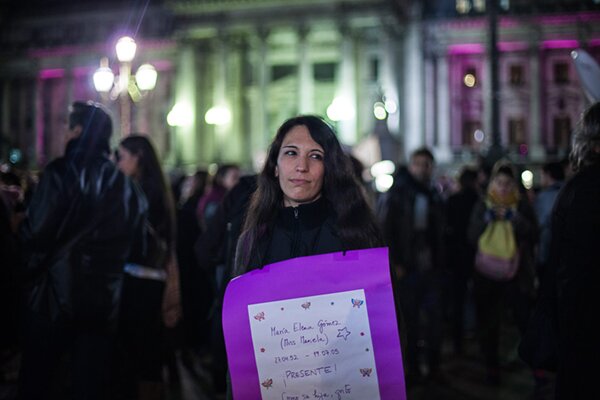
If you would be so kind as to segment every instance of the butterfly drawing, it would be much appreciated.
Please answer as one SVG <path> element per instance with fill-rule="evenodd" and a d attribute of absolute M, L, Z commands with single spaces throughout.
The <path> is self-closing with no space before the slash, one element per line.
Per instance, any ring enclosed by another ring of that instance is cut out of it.
<path fill-rule="evenodd" d="M 261 383 L 263 387 L 264 386 L 267 389 L 271 388 L 273 384 L 273 379 L 270 378 Z"/>
<path fill-rule="evenodd" d="M 363 377 L 370 377 L 371 371 L 372 373 L 372 368 L 360 368 L 360 372 Z"/>
<path fill-rule="evenodd" d="M 364 300 L 356 299 L 351 299 L 353 305 L 353 309 L 355 307 L 360 308 L 360 307 L 364 302 Z"/>
<path fill-rule="evenodd" d="M 261 321 L 265 319 L 265 313 L 263 312 L 261 312 L 257 314 L 254 317 L 256 320 Z"/>
<path fill-rule="evenodd" d="M 304 303 L 300 306 L 306 310 L 308 310 L 310 308 L 311 304 L 311 302 L 306 302 Z"/>

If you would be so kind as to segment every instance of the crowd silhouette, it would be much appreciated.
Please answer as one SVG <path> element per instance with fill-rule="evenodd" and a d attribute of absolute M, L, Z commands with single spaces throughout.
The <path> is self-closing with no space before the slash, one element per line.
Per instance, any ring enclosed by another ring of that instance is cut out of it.
<path fill-rule="evenodd" d="M 595 251 L 599 242 L 600 104 L 589 106 L 578 126 L 571 159 L 547 163 L 540 168 L 541 178 L 532 189 L 521 184 L 520 167 L 507 159 L 485 161 L 448 170 L 436 165 L 433 152 L 426 148 L 415 149 L 404 164 L 397 160 L 393 186 L 383 194 L 363 178 L 364 167 L 341 148 L 333 128 L 318 116 L 299 116 L 283 122 L 270 147 L 263 169 L 258 174 L 235 164 L 221 164 L 213 175 L 200 167 L 188 174 L 164 172 L 149 132 L 129 135 L 120 141 L 117 149 L 110 149 L 111 117 L 101 105 L 77 101 L 71 105 L 65 153 L 36 173 L 3 163 L 0 175 L 0 305 L 4 322 L 0 338 L 2 349 L 2 384 L 5 398 L 34 399 L 223 399 L 228 395 L 227 360 L 221 325 L 222 299 L 229 280 L 254 268 L 293 257 L 381 246 L 389 246 L 391 274 L 394 280 L 408 398 L 462 398 L 448 390 L 461 373 L 456 360 L 474 360 L 481 369 L 478 381 L 492 393 L 506 384 L 516 367 L 527 382 L 518 398 L 555 398 L 575 399 L 589 398 L 598 350 L 593 314 L 598 260 Z M 555 362 L 543 364 L 531 356 L 552 332 L 557 342 L 550 346 Z M 551 332 L 540 332 L 537 319 L 542 308 L 552 315 Z M 517 358 L 517 348 L 524 334 L 527 339 L 520 348 L 524 361 Z"/>

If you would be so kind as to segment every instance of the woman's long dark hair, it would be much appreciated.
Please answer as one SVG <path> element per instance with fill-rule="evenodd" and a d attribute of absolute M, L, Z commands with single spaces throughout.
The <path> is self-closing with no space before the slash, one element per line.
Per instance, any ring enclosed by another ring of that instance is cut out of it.
<path fill-rule="evenodd" d="M 132 134 L 121 140 L 120 145 L 138 158 L 138 172 L 135 177 L 147 198 L 149 207 L 148 219 L 155 229 L 159 232 L 161 236 L 166 238 L 171 247 L 175 238 L 175 212 L 173 196 L 162 169 L 156 152 L 150 140 L 147 136 L 140 134 Z"/>
<path fill-rule="evenodd" d="M 344 247 L 348 250 L 381 246 L 383 242 L 373 213 L 367 202 L 362 188 L 353 173 L 349 157 L 344 153 L 332 128 L 320 117 L 307 115 L 295 117 L 283 122 L 269 148 L 266 161 L 262 171 L 258 177 L 258 187 L 252 198 L 247 214 L 242 236 L 240 260 L 243 268 L 247 265 L 251 251 L 259 240 L 267 234 L 273 223 L 279 208 L 283 206 L 283 194 L 275 170 L 280 149 L 284 139 L 289 131 L 296 126 L 306 126 L 313 140 L 324 149 L 324 178 L 321 195 L 328 200 L 336 215 L 336 229 Z"/>

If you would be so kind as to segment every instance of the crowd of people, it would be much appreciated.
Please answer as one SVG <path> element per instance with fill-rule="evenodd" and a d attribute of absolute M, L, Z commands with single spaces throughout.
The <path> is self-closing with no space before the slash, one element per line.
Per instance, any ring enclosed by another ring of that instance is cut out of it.
<path fill-rule="evenodd" d="M 598 260 L 594 251 L 600 243 L 600 102 L 588 107 L 575 131 L 571 163 L 553 162 L 543 165 L 539 190 L 525 189 L 516 165 L 507 160 L 461 168 L 455 190 L 442 192 L 436 184 L 435 156 L 427 147 L 413 151 L 405 165 L 398 165 L 393 184 L 385 194 L 372 192 L 351 157 L 343 150 L 333 128 L 318 116 L 297 116 L 284 122 L 274 136 L 261 172 L 244 174 L 237 164 L 221 165 L 213 176 L 200 169 L 192 175 L 175 177 L 165 173 L 150 136 L 140 133 L 123 137 L 115 151 L 111 151 L 112 119 L 102 105 L 75 101 L 70 110 L 64 155 L 49 163 L 38 176 L 3 168 L 1 175 L 0 221 L 2 336 L 3 379 L 18 379 L 19 399 L 164 399 L 167 384 L 178 385 L 178 364 L 203 363 L 211 373 L 209 392 L 216 398 L 224 398 L 229 386 L 221 319 L 223 295 L 229 279 L 265 265 L 295 257 L 388 246 L 407 388 L 430 382 L 443 382 L 442 345 L 447 338 L 456 354 L 464 353 L 466 331 L 471 328 L 465 310 L 470 301 L 474 306 L 474 327 L 489 386 L 502 383 L 499 341 L 503 323 L 510 320 L 522 335 L 534 336 L 533 343 L 543 342 L 547 333 L 537 332 L 529 317 L 544 307 L 553 311 L 555 363 L 540 365 L 530 358 L 531 346 L 523 351 L 536 387 L 548 383 L 548 370 L 557 371 L 556 398 L 583 399 L 592 390 L 594 366 L 599 351 L 593 314 Z M 9 360 L 18 373 L 9 375 Z"/>

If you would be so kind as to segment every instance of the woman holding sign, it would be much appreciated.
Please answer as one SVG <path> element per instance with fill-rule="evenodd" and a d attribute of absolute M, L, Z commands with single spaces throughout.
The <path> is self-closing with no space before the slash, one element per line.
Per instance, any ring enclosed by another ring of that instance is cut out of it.
<path fill-rule="evenodd" d="M 300 116 L 288 120 L 280 127 L 270 147 L 264 167 L 258 178 L 258 187 L 252 198 L 247 215 L 243 232 L 238 242 L 235 274 L 239 275 L 262 266 L 292 258 L 334 252 L 382 246 L 381 234 L 360 185 L 352 171 L 349 157 L 344 153 L 332 128 L 321 118 L 314 116 Z"/>
<path fill-rule="evenodd" d="M 393 321 L 402 318 L 393 295 L 386 249 L 378 249 L 383 243 L 379 228 L 351 165 L 350 159 L 343 151 L 332 128 L 318 116 L 300 116 L 288 120 L 280 127 L 269 149 L 266 161 L 250 203 L 243 230 L 237 244 L 234 275 L 243 275 L 229 283 L 224 301 L 223 322 L 232 382 L 231 388 L 237 399 L 322 398 L 367 399 L 398 399 L 398 392 L 404 392 L 400 346 L 397 332 L 403 332 Z M 386 366 L 393 365 L 398 369 L 388 368 L 376 373 L 376 358 Z M 371 252 L 369 257 L 360 259 L 358 251 L 346 254 L 347 249 Z M 375 313 L 369 317 L 367 310 L 367 297 Z"/>

